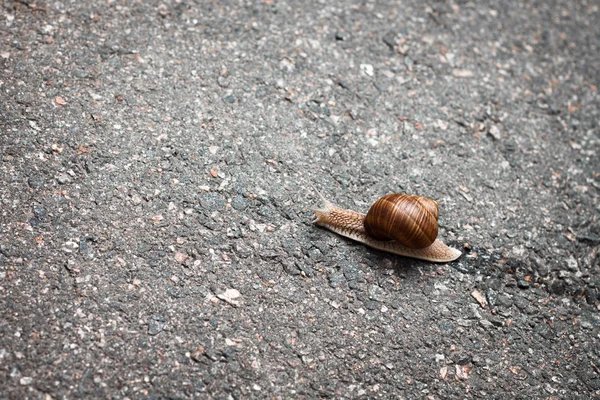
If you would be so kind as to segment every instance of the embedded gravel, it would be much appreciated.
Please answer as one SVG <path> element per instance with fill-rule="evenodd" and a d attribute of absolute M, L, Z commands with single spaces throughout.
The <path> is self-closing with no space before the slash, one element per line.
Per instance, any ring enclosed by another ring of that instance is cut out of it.
<path fill-rule="evenodd" d="M 435 399 L 592 398 L 600 395 L 600 7 L 597 1 L 430 1 L 206 1 L 196 0 L 100 1 L 1 0 L 0 21 L 0 399 L 155 399 L 420 398 Z M 455 263 L 438 265 L 377 252 L 312 225 L 312 208 L 320 203 L 315 188 L 335 204 L 364 212 L 380 196 L 395 191 L 432 197 L 441 204 L 440 237 L 465 254 Z"/>

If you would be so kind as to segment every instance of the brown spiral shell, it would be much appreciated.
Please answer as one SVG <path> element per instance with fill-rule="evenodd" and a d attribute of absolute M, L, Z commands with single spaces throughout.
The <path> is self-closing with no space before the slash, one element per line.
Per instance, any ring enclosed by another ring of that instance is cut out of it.
<path fill-rule="evenodd" d="M 364 221 L 365 230 L 370 236 L 378 240 L 395 240 L 407 247 L 415 249 L 425 248 L 434 242 L 438 234 L 438 205 L 436 201 L 428 198 L 403 194 L 389 194 L 376 201 L 368 212 Z"/>

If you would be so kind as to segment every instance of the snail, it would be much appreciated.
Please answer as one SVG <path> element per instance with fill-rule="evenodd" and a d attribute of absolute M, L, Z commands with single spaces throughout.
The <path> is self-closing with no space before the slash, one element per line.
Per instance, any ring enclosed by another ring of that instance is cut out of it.
<path fill-rule="evenodd" d="M 420 259 L 433 262 L 449 262 L 458 258 L 462 254 L 459 250 L 449 247 L 437 239 L 438 229 L 438 203 L 428 198 L 403 194 L 390 194 L 381 198 L 374 203 L 366 215 L 355 211 L 339 208 L 328 201 L 319 193 L 324 206 L 312 210 L 316 215 L 313 222 L 336 233 L 364 244 L 373 248 L 398 255 Z"/>

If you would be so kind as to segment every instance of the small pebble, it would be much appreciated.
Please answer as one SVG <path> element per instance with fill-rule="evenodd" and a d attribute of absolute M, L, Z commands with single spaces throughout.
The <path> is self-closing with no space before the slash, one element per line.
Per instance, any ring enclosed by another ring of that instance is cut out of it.
<path fill-rule="evenodd" d="M 524 279 L 519 279 L 517 283 L 517 286 L 522 289 L 528 289 L 530 287 L 530 283 Z"/>
<path fill-rule="evenodd" d="M 221 87 L 225 88 L 229 87 L 230 83 L 229 79 L 225 77 L 221 76 L 219 78 L 218 76 L 217 82 Z"/>
<path fill-rule="evenodd" d="M 361 64 L 360 67 L 361 70 L 367 75 L 371 77 L 374 75 L 374 68 L 372 65 L 368 64 Z"/>
<path fill-rule="evenodd" d="M 497 141 L 501 139 L 502 138 L 501 133 L 499 129 L 496 125 L 492 125 L 489 130 L 488 133 L 493 139 Z"/>
<path fill-rule="evenodd" d="M 33 378 L 29 377 L 22 377 L 19 382 L 20 382 L 21 385 L 29 385 L 33 382 Z"/>
<path fill-rule="evenodd" d="M 60 173 L 56 178 L 59 184 L 63 184 L 70 183 L 71 181 L 70 177 L 65 173 Z"/>

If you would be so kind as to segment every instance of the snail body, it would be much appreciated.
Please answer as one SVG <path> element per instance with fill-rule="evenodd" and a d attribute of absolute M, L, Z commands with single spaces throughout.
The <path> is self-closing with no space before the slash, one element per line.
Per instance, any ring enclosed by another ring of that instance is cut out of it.
<path fill-rule="evenodd" d="M 434 200 L 423 197 L 403 194 L 391 194 L 381 198 L 375 202 L 366 215 L 358 212 L 337 207 L 322 197 L 323 207 L 314 210 L 316 219 L 315 223 L 341 235 L 377 249 L 395 254 L 435 262 L 450 262 L 460 257 L 461 252 L 446 245 L 437 239 L 438 229 L 438 205 Z"/>

